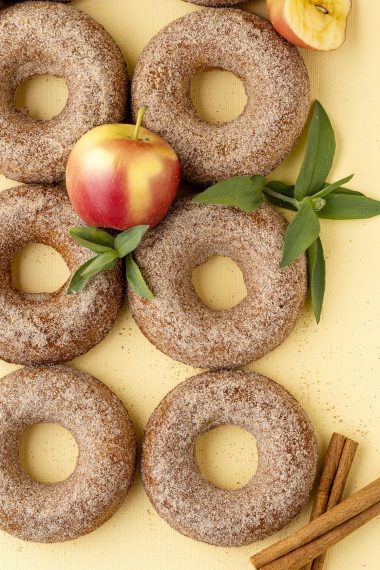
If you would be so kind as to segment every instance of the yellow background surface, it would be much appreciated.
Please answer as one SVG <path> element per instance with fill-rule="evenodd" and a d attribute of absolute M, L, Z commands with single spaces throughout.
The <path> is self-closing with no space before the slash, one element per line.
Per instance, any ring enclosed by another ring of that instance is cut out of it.
<path fill-rule="evenodd" d="M 247 368 L 267 375 L 286 387 L 306 409 L 316 429 L 321 453 L 325 450 L 332 431 L 339 431 L 359 441 L 360 449 L 346 490 L 351 493 L 380 475 L 380 362 L 380 303 L 378 291 L 380 282 L 380 218 L 365 221 L 345 222 L 322 221 L 322 235 L 327 261 L 327 289 L 322 321 L 317 327 L 308 303 L 292 335 L 278 349 Z M 111 520 L 94 532 L 80 539 L 62 544 L 44 545 L 26 543 L 0 531 L 0 570 L 125 570 L 226 570 L 250 568 L 248 556 L 303 524 L 308 516 L 308 510 L 289 527 L 268 541 L 246 547 L 230 549 L 213 547 L 184 538 L 161 520 L 150 504 L 138 476 L 122 507 Z M 354 1 L 346 44 L 333 53 L 302 52 L 311 77 L 313 97 L 320 99 L 331 117 L 337 137 L 337 155 L 331 178 L 336 179 L 354 172 L 355 177 L 350 186 L 379 199 L 380 135 L 379 91 L 380 87 L 379 37 L 380 3 L 375 0 Z M 170 389 L 196 371 L 161 354 L 144 338 L 124 306 L 113 330 L 101 344 L 73 363 L 76 368 L 91 373 L 104 382 L 119 396 L 129 410 L 140 440 L 147 420 L 155 407 Z M 141 51 L 151 37 L 170 21 L 199 8 L 178 0 L 77 0 L 74 5 L 90 14 L 106 27 L 121 48 L 131 73 Z M 198 457 L 203 471 L 216 482 L 233 488 L 247 480 L 255 468 L 255 452 L 253 440 L 239 429 L 221 428 L 203 439 L 198 448 Z M 22 448 L 23 462 L 35 477 L 51 481 L 69 474 L 75 463 L 75 443 L 61 427 L 39 426 L 28 430 Z M 198 78 L 192 86 L 197 106 L 208 119 L 232 118 L 244 106 L 244 91 L 237 81 L 225 74 L 214 72 Z M 378 570 L 380 566 L 380 519 L 371 523 L 333 549 L 328 557 L 327 570 Z M 45 288 L 53 290 L 64 283 L 66 272 L 57 255 L 45 249 L 31 246 L 16 261 L 15 279 L 29 290 Z M 211 304 L 234 302 L 244 293 L 237 269 L 228 261 L 214 260 L 197 275 L 197 288 Z M 30 83 L 18 96 L 19 104 L 26 104 L 43 118 L 61 109 L 65 99 L 64 83 L 38 79 Z M 302 156 L 300 144 L 272 177 L 294 181 Z M 246 9 L 265 15 L 265 1 L 246 4 Z M 0 378 L 18 367 L 0 362 Z M 12 186 L 12 182 L 0 177 L 0 190 Z"/>

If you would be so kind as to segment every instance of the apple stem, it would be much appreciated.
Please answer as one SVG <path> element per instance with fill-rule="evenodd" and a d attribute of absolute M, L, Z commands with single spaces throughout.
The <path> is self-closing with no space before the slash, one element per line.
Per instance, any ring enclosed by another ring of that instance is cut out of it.
<path fill-rule="evenodd" d="M 133 139 L 134 140 L 138 140 L 140 130 L 142 123 L 143 118 L 147 110 L 147 107 L 141 107 L 138 112 L 138 114 L 134 132 Z"/>

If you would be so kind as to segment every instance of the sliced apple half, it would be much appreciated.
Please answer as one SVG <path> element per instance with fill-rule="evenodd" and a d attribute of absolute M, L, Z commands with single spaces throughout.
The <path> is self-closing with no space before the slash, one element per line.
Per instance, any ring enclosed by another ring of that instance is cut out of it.
<path fill-rule="evenodd" d="M 300 47 L 324 51 L 336 49 L 342 45 L 345 39 L 348 16 L 351 10 L 351 0 L 267 0 L 269 19 L 277 32 L 290 42 Z"/>

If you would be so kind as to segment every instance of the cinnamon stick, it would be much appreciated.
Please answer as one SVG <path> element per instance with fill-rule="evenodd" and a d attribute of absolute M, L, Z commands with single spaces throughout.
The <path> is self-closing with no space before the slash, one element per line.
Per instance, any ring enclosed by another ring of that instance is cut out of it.
<path fill-rule="evenodd" d="M 326 510 L 329 510 L 341 502 L 342 497 L 350 470 L 354 460 L 358 446 L 358 443 L 348 438 L 345 443 L 336 474 L 331 490 Z M 315 559 L 311 566 L 311 570 L 323 570 L 324 563 L 326 557 L 326 553 L 324 553 L 316 559 Z"/>
<path fill-rule="evenodd" d="M 370 510 L 376 503 L 380 503 L 380 477 L 338 505 L 334 507 L 290 536 L 286 538 L 257 554 L 251 557 L 251 561 L 254 566 L 258 570 L 282 557 L 283 557 L 321 537 L 326 533 L 335 529 L 346 522 L 367 510 Z M 312 558 L 304 559 L 297 568 L 323 553 L 329 546 L 326 544 L 324 550 L 314 549 Z M 338 529 L 337 533 L 333 534 L 334 540 L 338 536 L 337 541 L 344 536 Z M 375 507 L 370 514 L 377 512 Z M 368 522 L 367 521 L 364 515 L 364 522 Z M 283 566 L 282 569 L 287 568 L 287 566 Z M 379 504 L 376 508 L 380 508 Z"/>
<path fill-rule="evenodd" d="M 266 565 L 260 566 L 261 570 L 298 570 L 304 565 L 305 561 L 310 561 L 336 544 L 341 540 L 380 514 L 380 501 L 349 520 L 317 538 L 317 539 Z"/>
<path fill-rule="evenodd" d="M 318 487 L 317 492 L 310 519 L 312 521 L 328 510 L 328 506 L 333 486 L 342 458 L 343 451 L 348 440 L 345 436 L 337 433 L 333 433 L 326 453 L 324 465 Z M 307 563 L 301 570 L 312 570 L 312 563 Z M 319 570 L 323 569 L 323 563 L 320 559 L 318 563 L 320 567 Z"/>
<path fill-rule="evenodd" d="M 310 521 L 312 521 L 322 514 L 326 512 L 329 499 L 330 493 L 338 468 L 346 440 L 346 437 L 337 433 L 333 433 L 327 450 L 320 480 L 318 486 L 316 495 L 311 514 Z M 302 570 L 311 570 L 311 564 L 306 564 Z"/>
<path fill-rule="evenodd" d="M 333 433 L 328 449 L 327 449 L 325 461 L 317 491 L 316 498 L 312 509 L 311 520 L 314 520 L 326 511 L 331 490 L 338 468 L 346 440 L 346 437 L 337 433 Z"/>
<path fill-rule="evenodd" d="M 328 510 L 340 503 L 351 467 L 358 447 L 358 443 L 348 438 L 345 443 L 342 455 L 330 494 L 327 509 Z"/>

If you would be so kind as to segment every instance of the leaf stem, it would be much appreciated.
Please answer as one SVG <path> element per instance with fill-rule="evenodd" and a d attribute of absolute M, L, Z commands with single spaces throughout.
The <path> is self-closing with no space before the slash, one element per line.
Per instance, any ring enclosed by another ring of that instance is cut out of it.
<path fill-rule="evenodd" d="M 134 140 L 138 140 L 139 134 L 141 127 L 143 118 L 147 110 L 147 107 L 141 107 L 138 112 L 138 114 L 134 132 L 133 139 Z"/>
<path fill-rule="evenodd" d="M 267 187 L 264 188 L 264 193 L 265 193 L 284 202 L 286 202 L 292 204 L 298 211 L 300 208 L 300 204 L 297 200 L 277 192 Z"/>

